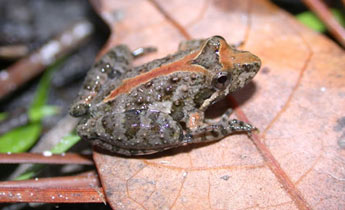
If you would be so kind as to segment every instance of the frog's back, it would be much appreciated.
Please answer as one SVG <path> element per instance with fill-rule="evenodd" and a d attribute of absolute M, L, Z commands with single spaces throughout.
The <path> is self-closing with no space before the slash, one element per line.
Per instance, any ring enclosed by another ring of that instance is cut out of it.
<path fill-rule="evenodd" d="M 178 51 L 174 54 L 169 55 L 165 57 L 154 60 L 136 67 L 133 67 L 129 64 L 123 65 L 123 63 L 113 62 L 111 65 L 112 69 L 116 69 L 116 76 L 108 77 L 108 79 L 103 86 L 102 89 L 93 100 L 92 104 L 101 104 L 107 96 L 111 95 L 111 92 L 117 89 L 122 85 L 124 80 L 138 77 L 140 75 L 152 71 L 161 67 L 168 64 L 173 63 L 181 59 L 192 52 L 191 50 L 186 50 L 182 51 Z M 103 66 L 111 63 L 105 59 L 103 60 L 96 66 Z M 120 100 L 112 101 L 112 106 L 114 106 L 114 103 Z M 108 56 L 107 59 L 112 57 Z M 133 88 L 135 87 L 130 87 Z"/>

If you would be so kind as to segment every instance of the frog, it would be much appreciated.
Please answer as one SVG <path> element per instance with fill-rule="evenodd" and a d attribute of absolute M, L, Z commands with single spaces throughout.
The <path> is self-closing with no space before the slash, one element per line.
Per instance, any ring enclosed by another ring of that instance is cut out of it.
<path fill-rule="evenodd" d="M 81 118 L 75 129 L 81 138 L 89 141 L 93 145 L 113 154 L 128 156 L 148 155 L 183 146 L 204 142 L 214 142 L 234 133 L 250 133 L 257 128 L 250 124 L 236 119 L 230 119 L 231 107 L 217 119 L 209 119 L 205 117 L 205 111 L 211 106 L 233 92 L 244 87 L 254 77 L 261 67 L 261 60 L 255 55 L 247 51 L 238 50 L 232 45 L 227 43 L 223 37 L 217 35 L 204 39 L 187 40 L 180 43 L 177 51 L 162 58 L 157 59 L 135 67 L 132 63 L 136 58 L 149 52 L 153 48 L 140 48 L 132 52 L 126 45 L 121 44 L 114 47 L 101 58 L 89 71 L 77 98 L 70 108 L 70 115 Z"/>

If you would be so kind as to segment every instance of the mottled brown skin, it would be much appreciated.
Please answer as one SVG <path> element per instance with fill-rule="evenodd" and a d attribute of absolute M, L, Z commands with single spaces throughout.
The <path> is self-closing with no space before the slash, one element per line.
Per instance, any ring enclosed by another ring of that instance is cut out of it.
<path fill-rule="evenodd" d="M 220 36 L 215 36 L 208 39 L 187 41 L 180 44 L 179 51 L 172 55 L 158 59 L 137 67 L 131 67 L 134 56 L 126 46 L 122 45 L 117 46 L 105 55 L 90 71 L 87 76 L 83 87 L 76 102 L 72 106 L 70 112 L 72 116 L 81 117 L 81 121 L 77 127 L 78 134 L 83 138 L 98 146 L 111 152 L 129 156 L 150 154 L 192 143 L 216 141 L 234 132 L 249 132 L 253 130 L 252 126 L 241 121 L 229 119 L 229 112 L 224 113 L 219 121 L 204 120 L 204 112 L 208 107 L 224 97 L 229 93 L 241 88 L 252 79 L 260 68 L 261 62 L 258 57 L 248 52 L 234 49 Z"/>

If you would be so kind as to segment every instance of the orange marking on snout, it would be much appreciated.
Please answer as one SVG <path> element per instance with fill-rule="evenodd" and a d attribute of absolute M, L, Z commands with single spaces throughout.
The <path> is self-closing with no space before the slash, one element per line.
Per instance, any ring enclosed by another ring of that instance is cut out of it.
<path fill-rule="evenodd" d="M 223 67 L 223 70 L 227 71 L 234 68 L 233 64 L 236 63 L 240 64 L 251 63 L 257 62 L 260 63 L 260 59 L 256 56 L 247 51 L 234 50 L 227 44 L 225 40 L 220 40 L 219 59 Z"/>
<path fill-rule="evenodd" d="M 230 61 L 233 60 L 234 56 L 233 50 L 228 45 L 225 41 L 226 40 L 221 40 L 220 43 L 219 56 L 219 60 L 223 67 L 223 70 L 227 70 L 232 68 L 233 67 L 233 63 Z"/>

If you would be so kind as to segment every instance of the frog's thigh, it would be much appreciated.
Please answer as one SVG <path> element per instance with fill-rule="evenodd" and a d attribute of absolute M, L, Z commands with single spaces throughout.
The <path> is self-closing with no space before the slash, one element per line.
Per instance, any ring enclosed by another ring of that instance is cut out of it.
<path fill-rule="evenodd" d="M 97 89 L 91 89 L 97 84 L 101 85 L 109 79 L 113 79 L 128 71 L 131 65 L 133 60 L 133 56 L 130 50 L 127 46 L 123 45 L 118 45 L 118 46 L 111 48 L 106 54 L 102 56 L 102 58 L 97 61 L 89 71 L 86 77 L 84 84 L 82 91 L 97 91 Z M 88 88 L 85 84 L 86 83 L 90 83 Z M 98 83 L 95 83 L 97 79 Z"/>
<path fill-rule="evenodd" d="M 132 110 L 121 113 L 114 113 L 103 117 L 101 121 L 104 132 L 102 138 L 108 139 L 112 139 L 112 144 L 124 148 L 131 150 L 156 150 L 158 151 L 167 149 L 181 145 L 183 138 L 183 133 L 180 124 L 173 119 L 170 115 L 160 112 L 148 110 Z"/>
<path fill-rule="evenodd" d="M 107 52 L 99 61 L 95 63 L 89 71 L 84 81 L 81 89 L 79 92 L 78 97 L 71 107 L 70 112 L 71 115 L 77 117 L 84 115 L 88 112 L 89 106 L 94 97 L 95 97 L 102 88 L 107 81 L 112 79 L 116 79 L 129 70 L 133 60 L 133 56 L 130 50 L 124 45 L 118 45 Z"/>

